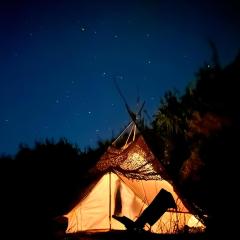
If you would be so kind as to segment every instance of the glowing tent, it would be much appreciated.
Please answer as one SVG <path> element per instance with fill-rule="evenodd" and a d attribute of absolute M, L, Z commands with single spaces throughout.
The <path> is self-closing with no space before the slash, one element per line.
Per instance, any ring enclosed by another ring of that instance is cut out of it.
<path fill-rule="evenodd" d="M 123 230 L 127 228 L 122 222 L 117 220 L 124 216 L 134 222 L 141 216 L 144 211 L 153 201 L 162 188 L 170 193 L 175 202 L 176 208 L 171 207 L 166 209 L 159 217 L 152 222 L 146 220 L 146 224 L 144 224 L 144 229 L 149 229 L 155 233 L 177 233 L 185 228 L 185 226 L 204 229 L 204 225 L 190 210 L 185 202 L 181 198 L 168 177 L 164 168 L 152 153 L 145 141 L 142 135 L 135 136 L 135 133 L 133 139 L 125 144 L 123 148 L 118 148 L 113 145 L 109 147 L 96 165 L 96 169 L 102 173 L 101 177 L 90 187 L 79 202 L 70 212 L 65 215 L 68 219 L 67 233 L 72 233 L 84 231 L 106 231 L 116 229 Z M 158 207 L 154 211 L 157 217 Z M 161 201 L 159 201 L 159 210 L 161 207 Z"/>

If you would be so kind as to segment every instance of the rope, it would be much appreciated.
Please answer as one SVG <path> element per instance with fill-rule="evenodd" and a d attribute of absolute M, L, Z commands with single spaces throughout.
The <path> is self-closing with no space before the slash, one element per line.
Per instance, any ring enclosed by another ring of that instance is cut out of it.
<path fill-rule="evenodd" d="M 123 148 L 124 149 L 125 149 L 127 145 L 129 140 L 134 128 L 134 125 L 133 125 L 127 139 Z"/>
<path fill-rule="evenodd" d="M 112 143 L 113 146 L 117 141 L 127 130 L 133 123 L 132 120 L 127 126 L 120 134 Z"/>

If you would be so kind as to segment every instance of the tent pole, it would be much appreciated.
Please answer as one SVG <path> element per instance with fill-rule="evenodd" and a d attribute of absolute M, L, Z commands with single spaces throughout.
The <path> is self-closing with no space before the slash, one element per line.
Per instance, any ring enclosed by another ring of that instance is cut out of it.
<path fill-rule="evenodd" d="M 111 170 L 109 173 L 109 227 L 111 231 Z"/>

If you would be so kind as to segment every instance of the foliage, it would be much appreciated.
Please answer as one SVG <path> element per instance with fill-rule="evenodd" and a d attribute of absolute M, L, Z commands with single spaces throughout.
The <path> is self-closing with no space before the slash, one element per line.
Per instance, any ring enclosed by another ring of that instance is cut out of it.
<path fill-rule="evenodd" d="M 24 235 L 25 239 L 38 233 L 40 239 L 46 239 L 48 235 L 52 233 L 51 228 L 52 219 L 67 212 L 71 207 L 74 201 L 77 201 L 81 190 L 90 181 L 92 176 L 87 175 L 88 170 L 95 164 L 106 148 L 107 142 L 99 142 L 96 149 L 88 149 L 83 151 L 63 138 L 56 142 L 48 139 L 42 142 L 36 142 L 34 148 L 29 148 L 27 145 L 21 144 L 18 152 L 14 158 L 7 158 L 3 156 L 0 161 L 1 167 L 1 184 L 2 206 L 4 210 L 5 221 L 8 225 L 4 226 L 5 230 L 11 232 L 10 226 L 14 225 L 14 230 L 18 237 L 19 237 L 24 229 L 28 228 Z"/>
<path fill-rule="evenodd" d="M 161 161 L 165 164 L 170 171 L 177 179 L 185 193 L 193 202 L 202 208 L 219 224 L 219 220 L 224 216 L 219 216 L 219 212 L 216 206 L 216 195 L 221 197 L 220 202 L 225 201 L 224 204 L 229 203 L 229 198 L 220 191 L 216 187 L 224 177 L 226 171 L 234 173 L 236 169 L 236 164 L 233 160 L 238 154 L 238 149 L 237 144 L 240 131 L 239 124 L 240 108 L 238 107 L 239 97 L 238 83 L 240 79 L 240 54 L 237 55 L 233 62 L 224 67 L 220 66 L 217 56 L 216 51 L 213 51 L 213 59 L 211 64 L 206 64 L 197 72 L 195 84 L 191 87 L 188 87 L 183 95 L 178 97 L 173 92 L 169 92 L 165 95 L 153 120 L 152 126 L 155 131 L 163 140 L 163 152 Z M 232 182 L 236 182 L 233 173 L 230 178 Z"/>
<path fill-rule="evenodd" d="M 163 137 L 169 137 L 173 135 L 179 134 L 182 130 L 183 129 L 182 125 L 184 124 L 185 114 L 181 105 L 181 103 L 179 99 L 174 92 L 170 91 L 168 91 L 165 95 L 161 102 L 160 108 L 158 110 L 155 116 L 155 118 L 153 122 L 154 127 L 160 132 Z"/>

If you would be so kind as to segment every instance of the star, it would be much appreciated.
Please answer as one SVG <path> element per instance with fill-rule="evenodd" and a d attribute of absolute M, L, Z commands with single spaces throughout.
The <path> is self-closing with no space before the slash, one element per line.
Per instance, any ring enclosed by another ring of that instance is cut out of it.
<path fill-rule="evenodd" d="M 56 99 L 55 103 L 56 101 L 56 104 L 59 104 L 60 100 L 59 102 L 59 99 Z"/>
<path fill-rule="evenodd" d="M 87 30 L 86 29 L 85 27 L 81 27 L 81 31 L 83 32 Z"/>
<path fill-rule="evenodd" d="M 124 77 L 121 75 L 119 75 L 115 77 L 118 78 L 116 79 L 123 80 Z"/>
<path fill-rule="evenodd" d="M 118 35 L 115 34 L 114 37 L 116 40 L 118 37 Z"/>

